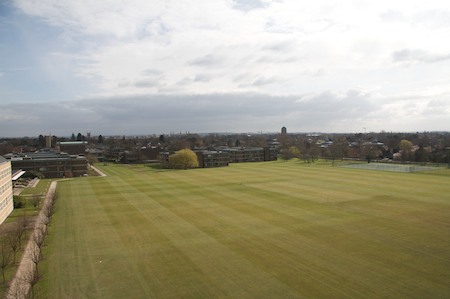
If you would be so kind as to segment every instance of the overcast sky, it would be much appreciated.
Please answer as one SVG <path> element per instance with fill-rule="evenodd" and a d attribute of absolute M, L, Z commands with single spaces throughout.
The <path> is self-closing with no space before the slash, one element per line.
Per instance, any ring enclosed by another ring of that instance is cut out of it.
<path fill-rule="evenodd" d="M 300 1 L 296 0 L 98 0 L 7 0 L 0 3 L 0 136 L 35 136 L 49 133 L 59 136 L 90 132 L 94 135 L 127 134 L 159 134 L 173 132 L 279 132 L 284 125 L 291 132 L 434 131 L 450 131 L 450 2 L 446 0 L 371 1 L 329 0 Z"/>

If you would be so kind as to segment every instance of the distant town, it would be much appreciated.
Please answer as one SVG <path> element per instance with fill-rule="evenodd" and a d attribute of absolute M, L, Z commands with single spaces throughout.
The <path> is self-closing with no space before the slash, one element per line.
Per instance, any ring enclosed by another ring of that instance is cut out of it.
<path fill-rule="evenodd" d="M 311 163 L 319 159 L 336 160 L 353 159 L 391 163 L 450 163 L 450 132 L 396 133 L 390 132 L 346 134 L 306 133 L 291 133 L 284 127 L 277 133 L 258 133 L 254 134 L 216 133 L 205 134 L 183 133 L 163 135 L 133 136 L 109 136 L 75 133 L 67 137 L 61 137 L 49 135 L 41 135 L 34 137 L 0 139 L 0 155 L 7 160 L 11 161 L 13 172 L 32 175 L 44 178 L 57 178 L 83 176 L 88 174 L 89 164 L 101 163 L 147 163 L 156 164 L 170 169 L 169 156 L 180 149 L 190 149 L 197 155 L 198 167 L 205 168 L 227 166 L 231 163 L 256 162 L 295 158 Z"/>

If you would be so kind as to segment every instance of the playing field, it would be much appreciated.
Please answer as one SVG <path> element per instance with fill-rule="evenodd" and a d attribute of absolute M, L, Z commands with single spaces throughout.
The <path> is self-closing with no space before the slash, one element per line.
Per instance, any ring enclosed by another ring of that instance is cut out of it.
<path fill-rule="evenodd" d="M 80 178 L 58 183 L 59 199 L 40 269 L 44 277 L 37 287 L 39 298 L 349 298 L 389 297 L 394 298 L 442 298 L 450 296 L 450 170 L 421 173 L 397 173 L 333 167 L 328 164 L 315 165 L 294 161 L 235 164 L 222 168 L 173 171 L 160 171 L 144 166 L 98 165 L 109 176 Z"/>

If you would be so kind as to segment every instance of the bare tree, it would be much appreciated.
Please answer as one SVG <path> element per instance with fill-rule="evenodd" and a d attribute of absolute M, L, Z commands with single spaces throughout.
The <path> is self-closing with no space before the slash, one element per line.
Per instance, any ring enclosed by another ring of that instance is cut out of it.
<path fill-rule="evenodd" d="M 412 160 L 412 153 L 413 145 L 411 141 L 403 139 L 404 140 L 401 140 L 399 145 L 401 156 L 402 161 Z"/>
<path fill-rule="evenodd" d="M 52 198 L 52 202 L 53 204 L 57 201 L 59 196 L 58 192 L 55 191 Z"/>
<path fill-rule="evenodd" d="M 6 283 L 5 272 L 7 267 L 10 266 L 11 262 L 11 250 L 6 246 L 4 241 L 2 239 L 0 247 L 0 268 L 2 269 L 2 273 L 3 283 L 4 285 Z"/>
<path fill-rule="evenodd" d="M 34 194 L 31 199 L 31 203 L 33 206 L 35 210 L 36 211 L 41 201 L 41 195 L 39 194 Z"/>
<path fill-rule="evenodd" d="M 31 292 L 31 298 L 35 298 L 34 287 L 36 285 L 40 278 L 40 276 L 38 272 L 37 273 L 37 268 L 30 268 L 29 271 L 25 272 L 22 276 L 22 281 L 25 283 L 29 284 Z"/>
<path fill-rule="evenodd" d="M 43 209 L 44 213 L 45 216 L 49 219 L 51 218 L 55 211 L 55 205 L 52 203 L 48 203 L 50 204 L 45 205 Z"/>
<path fill-rule="evenodd" d="M 19 240 L 19 249 L 21 246 L 21 242 L 23 237 L 31 222 L 31 220 L 28 216 L 24 215 L 19 218 L 19 219 L 16 226 L 15 225 L 16 232 L 15 232 Z"/>
<path fill-rule="evenodd" d="M 20 280 L 15 280 L 13 285 L 11 285 L 9 289 L 6 297 L 17 298 L 27 298 L 27 296 L 26 292 L 27 288 L 24 288 L 23 285 L 24 282 Z"/>
<path fill-rule="evenodd" d="M 342 160 L 347 155 L 348 149 L 348 144 L 345 139 L 345 138 L 340 137 L 342 138 L 337 138 L 333 143 L 330 148 L 330 153 L 332 161 L 333 166 L 335 161 L 335 160 L 339 159 Z"/>
<path fill-rule="evenodd" d="M 23 233 L 18 229 L 16 228 L 20 226 L 17 225 L 17 223 L 13 230 L 9 231 L 7 235 L 6 236 L 6 242 L 7 240 L 9 246 L 13 253 L 13 264 L 17 263 L 16 262 L 16 257 L 17 253 L 20 248 L 20 240 L 21 236 L 18 235 Z"/>
<path fill-rule="evenodd" d="M 47 225 L 42 225 L 37 228 L 41 231 L 41 232 L 45 239 L 45 237 L 46 233 L 47 235 L 48 230 Z"/>
<path fill-rule="evenodd" d="M 40 261 L 42 257 L 41 254 L 41 250 L 38 246 L 34 246 L 30 251 L 30 258 L 31 260 L 34 264 L 35 265 L 35 269 L 38 275 L 39 275 L 38 268 L 38 264 Z"/>
<path fill-rule="evenodd" d="M 44 243 L 44 234 L 40 229 L 36 229 L 32 236 L 32 239 L 36 246 L 39 250 L 38 250 L 40 254 L 40 258 L 42 259 L 42 251 L 41 249 Z"/>

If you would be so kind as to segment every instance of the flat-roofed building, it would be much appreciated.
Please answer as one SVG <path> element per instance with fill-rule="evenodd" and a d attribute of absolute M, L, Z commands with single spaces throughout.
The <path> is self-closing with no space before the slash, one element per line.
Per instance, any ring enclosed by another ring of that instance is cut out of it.
<path fill-rule="evenodd" d="M 277 160 L 278 152 L 278 148 L 260 147 L 230 147 L 222 146 L 224 147 L 219 147 L 214 150 L 195 150 L 198 160 L 200 169 L 201 168 L 220 167 L 227 166 L 231 163 L 256 162 L 269 161 L 273 161 Z M 171 153 L 166 151 L 160 153 L 160 162 L 163 167 L 168 167 L 169 163 L 169 157 Z"/>
<path fill-rule="evenodd" d="M 201 150 L 199 151 L 195 151 L 196 154 L 198 159 L 199 165 L 199 167 L 204 168 L 221 167 L 228 166 L 229 164 L 229 154 L 225 152 L 219 151 Z"/>
<path fill-rule="evenodd" d="M 271 148 L 265 147 L 267 148 L 257 147 L 219 147 L 218 150 L 229 154 L 230 158 L 229 163 L 255 162 L 268 161 L 272 161 L 277 159 L 278 150 L 275 148 Z"/>
<path fill-rule="evenodd" d="M 0 155 L 0 224 L 3 223 L 13 210 L 13 197 L 12 180 L 12 176 L 11 163 L 2 157 Z"/>
<path fill-rule="evenodd" d="M 247 148 L 244 147 L 240 148 L 230 148 L 224 149 L 224 151 L 229 153 L 230 155 L 230 162 L 236 163 L 247 162 L 255 162 L 264 161 L 264 155 L 263 148 L 259 148 L 251 147 Z"/>
<path fill-rule="evenodd" d="M 62 152 L 46 151 L 41 151 L 37 152 L 8 154 L 3 157 L 10 159 L 11 161 L 12 168 L 16 170 L 21 169 L 30 172 L 35 171 L 41 173 L 46 178 L 52 178 L 75 177 L 82 176 L 87 174 L 87 159 L 83 156 L 71 155 Z"/>
<path fill-rule="evenodd" d="M 71 155 L 85 155 L 87 142 L 85 141 L 69 141 L 67 142 L 58 142 L 59 149 L 62 153 L 63 152 L 67 153 Z"/>

